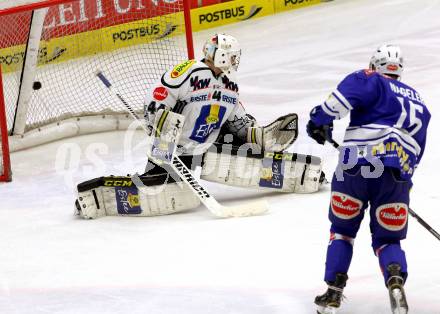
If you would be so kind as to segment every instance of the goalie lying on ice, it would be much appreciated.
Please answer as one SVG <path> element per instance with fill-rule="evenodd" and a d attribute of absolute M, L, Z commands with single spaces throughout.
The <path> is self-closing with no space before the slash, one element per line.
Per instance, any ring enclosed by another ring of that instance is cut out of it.
<path fill-rule="evenodd" d="M 145 174 L 137 178 L 123 177 L 104 177 L 91 180 L 78 185 L 77 214 L 85 218 L 94 218 L 106 215 L 128 215 L 151 216 L 168 214 L 197 207 L 200 201 L 193 193 L 167 165 L 176 153 L 190 170 L 202 166 L 201 179 L 229 185 L 287 192 L 308 193 L 317 191 L 323 179 L 320 159 L 316 157 L 282 152 L 296 140 L 298 134 L 296 113 L 286 114 L 265 127 L 258 126 L 254 118 L 245 112 L 243 105 L 239 100 L 239 89 L 235 77 L 241 54 L 237 40 L 231 36 L 218 34 L 206 41 L 203 49 L 204 57 L 201 61 L 189 60 L 165 72 L 149 91 L 146 98 L 144 114 L 149 132 L 149 160 Z"/>

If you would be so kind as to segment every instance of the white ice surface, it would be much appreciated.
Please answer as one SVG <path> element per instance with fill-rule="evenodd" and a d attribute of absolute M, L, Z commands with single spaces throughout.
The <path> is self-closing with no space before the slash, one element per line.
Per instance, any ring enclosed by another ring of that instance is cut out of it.
<path fill-rule="evenodd" d="M 0 314 L 72 313 L 91 314 L 141 313 L 154 314 L 298 314 L 315 313 L 312 299 L 326 287 L 322 281 L 329 226 L 327 219 L 328 186 L 321 192 L 311 195 L 291 195 L 265 194 L 211 184 L 206 184 L 221 202 L 234 203 L 266 196 L 271 204 L 271 213 L 265 216 L 239 219 L 216 219 L 203 207 L 182 214 L 152 218 L 107 217 L 91 221 L 75 219 L 72 215 L 75 183 L 97 176 L 142 171 L 144 156 L 141 133 L 135 133 L 129 146 L 124 131 L 80 137 L 12 154 L 14 182 L 0 185 Z M 435 228 L 440 229 L 438 171 L 440 119 L 437 102 L 440 98 L 440 0 L 367 0 L 349 1 L 340 0 L 322 5 L 228 26 L 221 29 L 238 37 L 244 50 L 239 75 L 242 98 L 248 109 L 263 124 L 282 114 L 293 111 L 299 113 L 301 133 L 293 151 L 320 155 L 324 158 L 326 173 L 331 174 L 336 161 L 336 153 L 330 146 L 320 147 L 307 138 L 304 129 L 309 110 L 322 101 L 346 74 L 367 66 L 372 51 L 384 41 L 401 44 L 406 57 L 404 81 L 413 86 L 423 95 L 432 113 L 428 145 L 425 157 L 415 175 L 411 201 L 413 208 Z M 403 242 L 408 258 L 410 276 L 406 285 L 411 314 L 440 314 L 440 243 L 411 218 L 408 239 Z M 356 240 L 354 256 L 345 293 L 348 298 L 339 313 L 374 314 L 390 313 L 388 298 L 376 258 L 371 250 L 367 218 Z M 195 34 L 197 52 L 211 31 Z M 335 138 L 341 139 L 346 121 L 336 124 Z M 81 154 L 78 160 L 73 153 L 64 154 L 67 150 Z"/>

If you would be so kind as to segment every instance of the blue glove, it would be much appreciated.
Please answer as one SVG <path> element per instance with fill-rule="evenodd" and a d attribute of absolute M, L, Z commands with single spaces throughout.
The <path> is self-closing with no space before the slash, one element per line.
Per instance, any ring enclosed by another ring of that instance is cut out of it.
<path fill-rule="evenodd" d="M 317 126 L 311 119 L 306 126 L 307 134 L 312 138 L 319 144 L 324 145 L 326 141 L 330 141 L 332 138 L 333 122 L 327 125 Z"/>

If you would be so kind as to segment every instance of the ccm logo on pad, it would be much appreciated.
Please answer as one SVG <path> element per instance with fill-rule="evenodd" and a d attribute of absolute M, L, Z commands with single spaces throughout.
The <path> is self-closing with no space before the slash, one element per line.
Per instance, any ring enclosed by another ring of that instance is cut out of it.
<path fill-rule="evenodd" d="M 403 230 L 406 225 L 408 216 L 408 206 L 403 203 L 392 203 L 390 204 L 386 204 L 381 206 L 376 209 L 376 216 L 377 220 L 382 227 L 388 230 L 395 231 Z"/>
<path fill-rule="evenodd" d="M 363 202 L 349 195 L 342 193 L 337 192 L 333 192 L 331 198 L 331 207 L 333 214 L 337 217 L 341 219 L 351 219 L 359 215 L 362 208 Z"/>

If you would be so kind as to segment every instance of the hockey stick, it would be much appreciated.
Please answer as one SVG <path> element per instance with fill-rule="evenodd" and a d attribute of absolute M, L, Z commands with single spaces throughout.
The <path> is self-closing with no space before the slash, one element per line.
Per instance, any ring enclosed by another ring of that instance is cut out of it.
<path fill-rule="evenodd" d="M 440 234 L 436 231 L 427 223 L 415 212 L 410 208 L 409 207 L 409 212 L 412 217 L 414 218 L 426 229 L 435 237 L 439 240 L 440 240 Z"/>
<path fill-rule="evenodd" d="M 439 240 L 440 240 L 440 234 L 435 230 L 425 221 L 414 211 L 410 208 L 408 210 L 411 216 L 417 220 L 423 227 L 435 237 Z M 327 139 L 327 140 L 333 147 L 338 148 L 340 147 L 339 143 L 338 143 L 334 140 L 331 138 Z"/>
<path fill-rule="evenodd" d="M 171 163 L 167 163 L 171 168 L 193 191 L 200 200 L 215 216 L 224 218 L 231 217 L 239 217 L 257 215 L 267 212 L 269 208 L 268 204 L 265 200 L 234 206 L 226 206 L 222 205 L 203 187 L 177 155 L 174 155 Z M 143 129 L 148 132 L 146 127 L 142 122 L 142 121 L 128 102 L 124 98 L 120 92 L 111 84 L 102 71 L 97 71 L 96 75 L 114 97 L 118 99 L 126 108 L 135 120 L 139 122 Z"/>

